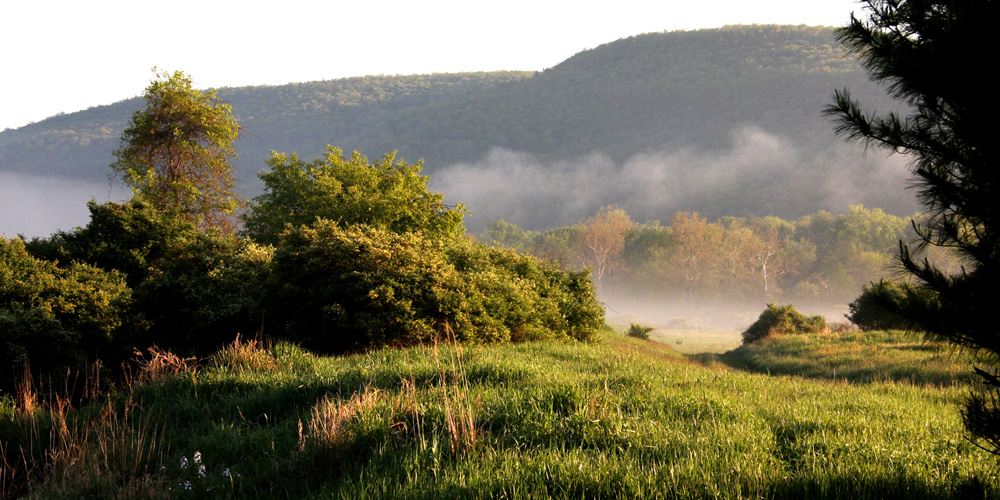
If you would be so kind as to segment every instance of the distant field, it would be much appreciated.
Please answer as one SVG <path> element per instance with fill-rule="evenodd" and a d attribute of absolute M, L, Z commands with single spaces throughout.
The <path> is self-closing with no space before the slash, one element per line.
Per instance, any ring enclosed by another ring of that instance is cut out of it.
<path fill-rule="evenodd" d="M 742 342 L 740 330 L 730 329 L 676 329 L 656 328 L 650 334 L 650 339 L 665 344 L 682 354 L 716 353 L 720 354 L 739 347 Z"/>
<path fill-rule="evenodd" d="M 0 440 L 7 448 L 0 487 L 9 494 L 16 489 L 21 449 L 32 450 L 38 465 L 29 490 L 38 498 L 367 498 L 432 499 L 553 498 L 719 499 L 882 498 L 1000 498 L 999 461 L 964 439 L 957 405 L 971 387 L 961 374 L 968 370 L 964 361 L 899 333 L 779 337 L 725 354 L 682 355 L 671 347 L 719 348 L 734 332 L 692 332 L 679 346 L 667 330 L 656 335 L 674 343 L 642 341 L 605 331 L 596 344 L 545 342 L 500 346 L 424 346 L 339 357 L 318 357 L 284 343 L 265 350 L 246 344 L 234 346 L 193 368 L 167 364 L 152 365 L 126 390 L 78 411 L 43 407 L 32 412 L 17 410 L 11 400 L 0 400 Z"/>

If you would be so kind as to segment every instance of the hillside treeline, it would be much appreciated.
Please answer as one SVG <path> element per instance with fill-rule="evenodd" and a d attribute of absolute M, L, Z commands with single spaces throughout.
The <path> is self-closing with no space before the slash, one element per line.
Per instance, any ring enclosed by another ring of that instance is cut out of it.
<path fill-rule="evenodd" d="M 589 268 L 595 282 L 604 293 L 625 293 L 657 298 L 738 301 L 790 300 L 817 303 L 845 303 L 858 296 L 864 286 L 893 274 L 894 257 L 900 241 L 911 241 L 914 236 L 910 219 L 890 215 L 879 209 L 853 205 L 846 214 L 837 214 L 821 211 L 790 221 L 775 217 L 726 217 L 711 222 L 697 213 L 677 212 L 666 224 L 656 220 L 639 224 L 622 208 L 608 207 L 582 223 L 543 231 L 528 231 L 501 219 L 493 222 L 481 237 L 495 245 L 530 253 L 569 269 Z M 945 259 L 935 253 L 932 257 Z"/>
<path fill-rule="evenodd" d="M 765 163 L 739 175 L 740 193 L 767 192 L 767 196 L 734 195 L 730 185 L 711 181 L 703 189 L 686 188 L 688 196 L 663 210 L 642 212 L 638 201 L 627 207 L 641 218 L 659 218 L 678 210 L 696 211 L 712 218 L 753 213 L 793 218 L 820 210 L 845 211 L 848 203 L 864 203 L 900 216 L 917 210 L 900 179 L 888 178 L 860 160 L 860 153 L 845 154 L 822 112 L 834 89 L 850 87 L 853 94 L 879 108 L 895 107 L 865 76 L 854 57 L 845 56 L 834 40 L 832 28 L 797 26 L 731 26 L 718 29 L 644 34 L 618 40 L 579 53 L 542 72 L 494 72 L 398 76 L 374 76 L 282 85 L 218 89 L 218 97 L 229 104 L 244 131 L 235 146 L 240 158 L 233 161 L 236 178 L 246 187 L 245 196 L 257 195 L 261 186 L 255 176 L 271 149 L 319 155 L 327 143 L 372 156 L 395 150 L 408 161 L 423 160 L 437 187 L 449 197 L 467 201 L 477 217 L 491 208 L 472 204 L 479 198 L 464 186 L 485 184 L 484 174 L 459 184 L 468 167 L 484 161 L 483 172 L 494 171 L 489 153 L 497 148 L 525 155 L 538 162 L 539 175 L 560 170 L 560 164 L 575 166 L 595 154 L 614 167 L 597 172 L 610 177 L 643 162 L 642 172 L 659 169 L 670 179 L 705 179 L 705 168 L 734 166 L 711 161 L 735 148 L 734 157 L 761 152 L 734 144 L 734 133 L 747 128 L 766 132 L 765 141 L 778 142 Z M 0 134 L 0 171 L 104 182 L 112 151 L 129 115 L 143 104 L 137 98 L 60 116 Z M 583 201 L 585 211 L 555 220 L 517 222 L 536 229 L 571 223 L 605 205 L 625 202 L 594 196 Z M 468 222 L 477 232 L 496 217 L 512 218 L 500 212 Z M 516 205 L 522 201 L 503 193 L 501 204 Z M 666 186 L 656 196 L 670 201 Z M 672 157 L 678 165 L 661 167 Z M 645 205 L 663 205 L 651 199 Z"/>

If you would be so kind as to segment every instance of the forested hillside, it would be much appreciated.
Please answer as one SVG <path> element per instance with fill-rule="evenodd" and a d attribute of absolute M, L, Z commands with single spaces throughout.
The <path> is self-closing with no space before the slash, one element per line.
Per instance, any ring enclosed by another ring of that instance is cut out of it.
<path fill-rule="evenodd" d="M 734 26 L 718 29 L 638 35 L 586 50 L 543 72 L 506 72 L 366 77 L 285 85 L 219 89 L 219 96 L 230 104 L 244 131 L 238 143 L 237 176 L 252 196 L 261 186 L 255 177 L 272 149 L 312 158 L 321 154 L 327 144 L 377 157 L 393 149 L 410 162 L 423 158 L 433 188 L 470 207 L 469 227 L 477 231 L 499 216 L 533 229 L 575 223 L 607 204 L 619 204 L 640 220 L 666 218 L 678 210 L 697 211 L 711 218 L 753 214 L 794 218 L 823 209 L 843 213 L 850 204 L 860 203 L 903 216 L 916 210 L 911 194 L 903 190 L 904 171 L 881 157 L 866 158 L 834 137 L 830 123 L 820 113 L 835 89 L 848 87 L 866 102 L 885 110 L 893 106 L 866 78 L 855 60 L 845 57 L 832 38 L 831 28 L 797 26 Z M 103 181 L 125 121 L 141 103 L 134 99 L 56 117 L 0 134 L 0 172 Z"/>

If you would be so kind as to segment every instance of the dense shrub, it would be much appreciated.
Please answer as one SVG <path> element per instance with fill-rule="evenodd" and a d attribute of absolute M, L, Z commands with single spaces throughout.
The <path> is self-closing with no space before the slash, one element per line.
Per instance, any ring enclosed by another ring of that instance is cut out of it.
<path fill-rule="evenodd" d="M 566 273 L 530 257 L 460 241 L 449 248 L 444 242 L 415 233 L 398 233 L 362 225 L 342 227 L 332 221 L 320 220 L 310 227 L 301 227 L 285 232 L 274 256 L 270 301 L 283 326 L 283 336 L 320 350 L 339 352 L 387 344 L 410 344 L 445 334 L 469 342 L 499 342 L 551 336 L 584 340 L 593 334 L 600 326 L 604 316 L 589 281 L 583 273 Z"/>
<path fill-rule="evenodd" d="M 233 340 L 239 334 L 252 335 L 261 329 L 264 318 L 264 285 L 269 276 L 273 247 L 263 246 L 229 237 L 202 233 L 174 246 L 157 266 L 150 270 L 149 277 L 137 286 L 134 293 L 134 311 L 142 317 L 147 329 L 136 343 L 143 346 L 154 344 L 187 353 L 206 354 Z"/>
<path fill-rule="evenodd" d="M 628 336 L 645 340 L 647 340 L 650 338 L 649 333 L 655 328 L 645 325 L 632 323 L 626 332 Z"/>
<path fill-rule="evenodd" d="M 501 324 L 501 337 L 515 341 L 555 337 L 566 337 L 578 340 L 588 340 L 603 324 L 603 308 L 599 305 L 588 271 L 567 272 L 529 255 L 521 254 L 509 249 L 502 249 L 460 240 L 451 244 L 446 251 L 446 258 L 462 276 L 463 281 L 472 286 L 467 298 L 470 307 L 483 310 L 478 315 L 492 318 Z"/>
<path fill-rule="evenodd" d="M 827 327 L 825 319 L 819 315 L 807 317 L 795 309 L 792 304 L 780 305 L 770 302 L 758 318 L 742 335 L 743 343 L 746 344 L 777 334 L 814 333 L 825 331 Z"/>
<path fill-rule="evenodd" d="M 463 218 L 466 211 L 462 205 L 452 207 L 444 204 L 443 195 L 427 190 L 429 178 L 421 174 L 421 163 L 410 165 L 390 153 L 373 162 L 356 152 L 347 160 L 340 149 L 328 145 L 326 155 L 311 162 L 302 161 L 294 154 L 290 156 L 276 153 L 268 160 L 269 170 L 258 174 L 264 184 L 264 193 L 254 199 L 244 217 L 246 234 L 258 242 L 275 244 L 288 224 L 293 227 L 309 225 L 321 218 L 337 222 L 343 226 L 361 224 L 401 233 L 418 231 L 428 237 L 450 239 L 458 238 L 464 233 Z"/>
<path fill-rule="evenodd" d="M 73 262 L 84 262 L 105 270 L 115 270 L 125 274 L 129 287 L 135 287 L 149 276 L 150 270 L 167 257 L 171 250 L 183 241 L 195 237 L 197 231 L 194 225 L 168 213 L 160 212 L 145 204 L 138 202 L 96 204 L 92 200 L 88 205 L 90 220 L 86 226 L 68 232 L 60 231 L 45 239 L 35 238 L 27 244 L 28 250 L 37 257 L 66 264 Z"/>
<path fill-rule="evenodd" d="M 102 355 L 111 347 L 122 324 L 122 318 L 130 300 L 131 292 L 120 273 L 104 271 L 82 263 L 73 263 L 62 269 L 52 262 L 36 258 L 29 254 L 22 240 L 0 238 L 0 358 L 6 366 L 1 367 L 0 379 L 7 381 L 29 358 L 35 370 L 44 371 L 77 366 L 86 358 Z"/>

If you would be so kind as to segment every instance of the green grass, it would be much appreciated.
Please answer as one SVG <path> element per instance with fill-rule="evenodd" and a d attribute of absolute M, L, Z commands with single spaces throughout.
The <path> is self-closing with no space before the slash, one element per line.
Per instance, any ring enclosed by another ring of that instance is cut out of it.
<path fill-rule="evenodd" d="M 719 356 L 702 356 L 698 359 L 719 361 L 737 368 L 777 375 L 782 374 L 821 379 L 842 379 L 855 383 L 886 381 L 908 382 L 912 384 L 946 386 L 969 383 L 976 379 L 971 370 L 972 361 L 954 350 L 949 344 L 923 341 L 919 334 L 900 331 L 884 331 L 870 332 L 848 331 L 849 332 L 809 335 L 781 335 L 748 344 Z"/>
<path fill-rule="evenodd" d="M 243 345 L 199 367 L 144 382 L 105 406 L 146 416 L 151 426 L 131 419 L 132 436 L 156 434 L 157 450 L 143 473 L 119 474 L 119 485 L 99 484 L 86 491 L 36 475 L 31 491 L 38 497 L 329 498 L 993 498 L 1000 494 L 996 459 L 964 440 L 956 406 L 968 389 L 959 379 L 874 376 L 846 377 L 849 364 L 884 362 L 910 363 L 917 356 L 938 356 L 934 350 L 908 349 L 897 333 L 833 337 L 779 338 L 724 356 L 689 358 L 662 344 L 605 332 L 596 344 L 545 342 L 503 346 L 427 346 L 342 357 L 316 357 L 284 343 L 264 352 Z M 27 417 L 8 410 L 0 412 L 0 437 L 7 440 L 33 422 L 40 437 L 47 433 L 43 416 Z M 70 424 L 80 418 L 87 425 L 112 418 L 99 405 L 65 415 Z M 832 366 L 815 353 L 845 352 L 836 377 L 828 376 Z M 193 453 L 200 452 L 205 478 L 193 465 Z"/>

